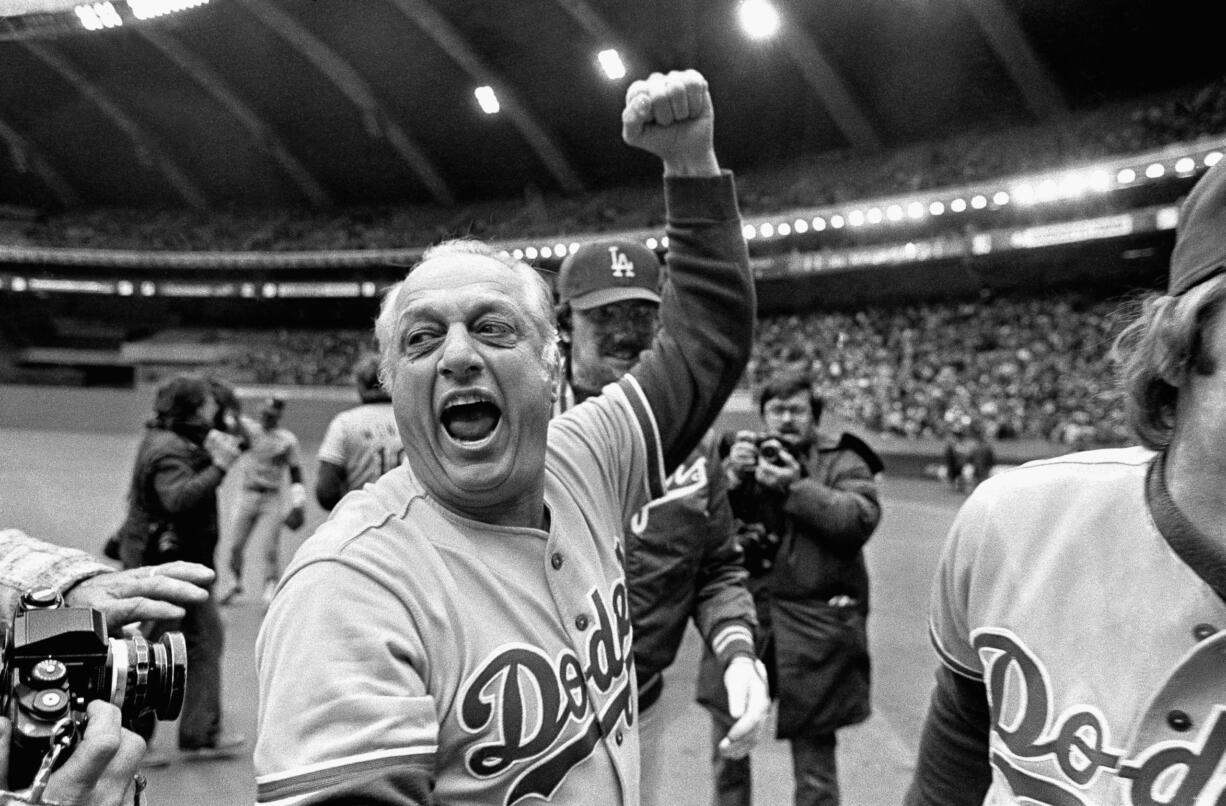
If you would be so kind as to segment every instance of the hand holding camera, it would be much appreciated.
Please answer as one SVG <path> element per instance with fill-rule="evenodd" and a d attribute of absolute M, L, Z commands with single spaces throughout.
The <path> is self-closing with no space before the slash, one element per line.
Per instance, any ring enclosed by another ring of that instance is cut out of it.
<path fill-rule="evenodd" d="M 186 646 L 181 632 L 166 633 L 155 643 L 138 634 L 123 638 L 108 638 L 103 613 L 92 608 L 67 607 L 55 589 L 36 589 L 23 594 L 18 612 L 5 630 L 0 678 L 0 754 L 10 790 L 29 790 L 15 794 L 0 792 L 0 802 L 53 803 L 117 804 L 134 784 L 132 776 L 144 750 L 143 739 L 120 728 L 149 713 L 164 721 L 179 717 L 186 686 Z"/>

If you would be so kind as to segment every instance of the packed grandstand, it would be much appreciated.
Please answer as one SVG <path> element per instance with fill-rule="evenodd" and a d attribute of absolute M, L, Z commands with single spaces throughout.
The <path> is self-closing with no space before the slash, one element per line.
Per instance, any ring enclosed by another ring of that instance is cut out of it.
<path fill-rule="evenodd" d="M 0 379 L 20 383 L 136 383 L 150 381 L 170 353 L 192 352 L 198 364 L 241 383 L 308 386 L 346 386 L 355 357 L 370 346 L 369 320 L 379 290 L 404 268 L 396 266 L 362 290 L 360 303 L 324 329 L 278 313 L 252 328 L 249 316 L 212 299 L 117 321 L 78 294 L 56 294 L 55 267 L 22 273 L 21 249 L 103 250 L 100 254 L 136 249 L 180 253 L 314 253 L 323 266 L 352 250 L 415 249 L 447 236 L 540 238 L 544 243 L 652 229 L 662 223 L 655 185 L 596 191 L 577 197 L 542 195 L 454 207 L 392 206 L 322 212 L 92 209 L 0 218 L 0 243 L 8 256 L 0 267 L 3 351 Z M 1119 443 L 1127 439 L 1107 357 L 1119 315 L 1145 287 L 1159 285 L 1172 222 L 1159 212 L 1156 230 L 1143 241 L 1113 248 L 1106 273 L 1068 283 L 1041 280 L 942 286 L 878 305 L 834 293 L 800 306 L 763 305 L 747 386 L 783 364 L 810 369 L 833 412 L 863 430 L 905 438 L 943 438 L 980 427 L 997 439 L 1047 440 L 1075 445 Z M 840 152 L 798 157 L 788 165 L 738 173 L 740 196 L 748 221 L 797 220 L 791 239 L 768 238 L 764 225 L 752 233 L 751 251 L 788 298 L 799 288 L 821 288 L 824 275 L 772 276 L 770 258 L 787 260 L 803 248 L 832 259 L 877 245 L 893 249 L 951 235 L 971 242 L 989 229 L 1045 223 L 1044 213 L 1031 206 L 991 204 L 995 219 L 925 216 L 902 235 L 868 227 L 833 232 L 839 209 L 889 211 L 889 201 L 902 195 L 991 185 L 1097 163 L 1117 165 L 1137 156 L 1195 154 L 1199 162 L 1152 177 L 1146 188 L 1108 200 L 1070 199 L 1047 219 L 1058 222 L 1176 203 L 1205 165 L 1219 157 L 1226 129 L 1226 81 L 1220 80 L 1086 112 L 1056 124 L 986 129 L 871 156 Z M 830 274 L 862 286 L 881 282 L 878 267 L 849 267 Z M 821 218 L 830 237 L 816 248 L 802 238 L 801 222 Z M 1112 279 L 1110 264 L 1141 257 L 1141 272 Z M 1076 263 L 1077 235 L 1057 243 L 1075 251 L 1036 259 Z M 1007 278 L 1012 257 L 1006 253 L 980 262 Z M 317 267 L 295 274 L 292 266 L 277 280 L 318 282 Z M 207 283 L 188 266 L 184 282 Z M 957 264 L 939 263 L 938 270 L 958 275 Z M 121 371 L 104 372 L 99 366 L 117 363 Z"/>

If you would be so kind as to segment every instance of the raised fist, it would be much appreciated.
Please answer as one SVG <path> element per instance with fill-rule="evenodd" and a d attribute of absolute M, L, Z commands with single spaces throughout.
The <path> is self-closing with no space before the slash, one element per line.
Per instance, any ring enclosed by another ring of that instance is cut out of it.
<path fill-rule="evenodd" d="M 713 148 L 713 107 L 705 78 L 694 69 L 651 74 L 647 79 L 635 81 L 628 87 L 622 116 L 623 138 L 626 143 L 659 156 L 663 160 L 665 176 L 715 176 L 721 172 Z"/>

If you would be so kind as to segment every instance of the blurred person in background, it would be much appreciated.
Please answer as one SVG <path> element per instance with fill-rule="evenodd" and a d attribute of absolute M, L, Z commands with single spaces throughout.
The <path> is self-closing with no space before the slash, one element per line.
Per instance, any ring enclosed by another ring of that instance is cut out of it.
<path fill-rule="evenodd" d="M 231 410 L 237 398 L 225 392 L 225 383 L 193 374 L 178 374 L 156 389 L 153 418 L 149 421 L 134 464 L 128 498 L 128 513 L 118 533 L 118 552 L 124 568 L 130 569 L 176 560 L 192 561 L 213 569 L 219 533 L 217 489 L 242 453 L 242 437 L 216 427 L 238 428 L 239 417 Z M 224 641 L 223 625 L 210 587 L 210 595 L 205 601 L 189 605 L 178 629 L 184 634 L 191 677 L 179 723 L 178 745 L 185 758 L 208 758 L 234 754 L 246 740 L 241 736 L 221 733 L 221 659 Z M 153 736 L 155 722 L 151 716 L 139 729 L 146 739 Z M 150 763 L 165 761 L 155 756 Z M 218 397 L 229 405 L 219 406 Z"/>
<path fill-rule="evenodd" d="M 265 605 L 270 601 L 280 576 L 280 540 L 282 526 L 295 530 L 304 525 L 306 497 L 299 457 L 299 440 L 293 432 L 280 426 L 285 407 L 284 399 L 275 395 L 266 399 L 261 407 L 259 422 L 243 423 L 250 445 L 242 461 L 241 488 L 234 523 L 229 565 L 233 578 L 232 586 L 219 599 L 220 605 L 229 605 L 242 595 L 245 552 L 249 541 L 254 537 L 256 545 L 264 550 L 264 581 L 262 599 Z M 285 507 L 283 489 L 287 474 L 289 482 L 289 509 Z"/>
<path fill-rule="evenodd" d="M 315 487 L 315 496 L 322 509 L 331 510 L 345 494 L 375 480 L 402 462 L 404 454 L 396 424 L 390 397 L 379 381 L 378 355 L 367 355 L 360 359 L 354 370 L 354 379 L 361 404 L 337 414 L 329 424 L 318 452 L 318 469 Z"/>
<path fill-rule="evenodd" d="M 669 267 L 653 346 L 621 381 L 559 416 L 550 416 L 562 379 L 551 290 L 529 265 L 476 240 L 449 241 L 433 247 L 385 297 L 376 324 L 385 380 L 408 459 L 375 482 L 347 496 L 290 562 L 256 641 L 261 731 L 255 753 L 258 803 L 550 803 L 556 806 L 633 806 L 639 802 L 639 748 L 622 524 L 663 489 L 664 468 L 679 465 L 717 416 L 744 369 L 752 345 L 755 293 L 732 177 L 715 159 L 711 100 L 704 77 L 690 70 L 653 74 L 628 86 L 621 123 L 624 142 L 658 156 L 664 168 Z"/>
<path fill-rule="evenodd" d="M 764 670 L 754 654 L 753 630 L 756 625 L 753 600 L 744 584 L 746 572 L 739 562 L 730 508 L 720 468 L 710 471 L 706 451 L 700 445 L 665 479 L 665 494 L 632 515 L 623 527 L 640 721 L 642 804 L 659 804 L 667 769 L 664 749 L 666 721 L 660 709 L 653 709 L 664 687 L 663 672 L 673 662 L 691 618 L 721 665 L 728 704 L 737 721 L 730 731 L 736 737 L 747 733 L 756 741 L 770 705 Z M 557 280 L 559 340 L 563 350 L 565 383 L 553 410 L 559 415 L 596 394 L 631 370 L 651 344 L 659 325 L 660 264 L 654 252 L 640 244 L 624 241 L 586 243 L 562 261 Z M 721 753 L 743 743 L 722 737 Z"/>
<path fill-rule="evenodd" d="M 862 550 L 881 519 L 878 485 L 882 462 L 867 444 L 847 432 L 837 437 L 819 430 L 823 404 L 806 372 L 784 372 L 770 377 L 757 393 L 764 432 L 741 431 L 723 436 L 719 450 L 758 616 L 757 653 L 766 666 L 772 695 L 778 702 L 776 737 L 791 742 L 795 806 L 836 806 L 840 801 L 836 760 L 836 730 L 870 717 L 870 663 L 866 625 L 869 608 L 869 579 Z M 729 759 L 714 752 L 715 806 L 747 806 L 752 803 L 751 758 Z M 701 662 L 697 697 L 712 715 L 715 742 L 731 723 L 722 696 L 720 665 L 708 649 Z"/>
<path fill-rule="evenodd" d="M 1200 179 L 1181 207 L 1165 294 L 1151 294 L 1116 340 L 1112 356 L 1119 367 L 1128 419 L 1140 446 L 1082 452 L 1030 463 L 988 479 L 964 503 L 947 536 L 932 591 L 928 629 L 940 662 L 908 796 L 907 806 L 967 806 L 983 804 L 1195 804 L 1223 802 L 1226 750 L 1226 521 L 1226 191 L 1226 162 L 1219 162 Z"/>

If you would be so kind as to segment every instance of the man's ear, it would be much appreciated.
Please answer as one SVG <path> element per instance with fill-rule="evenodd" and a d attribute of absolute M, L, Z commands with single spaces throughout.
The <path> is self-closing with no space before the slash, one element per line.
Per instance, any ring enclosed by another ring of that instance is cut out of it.
<path fill-rule="evenodd" d="M 559 355 L 552 368 L 551 389 L 551 403 L 555 403 L 560 399 L 562 392 L 562 385 L 565 381 L 565 358 L 559 351 Z M 561 340 L 561 335 L 558 336 Z"/>

